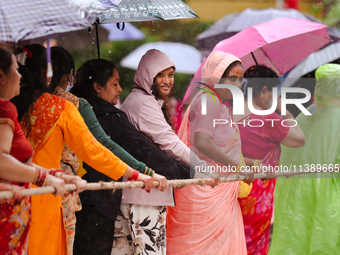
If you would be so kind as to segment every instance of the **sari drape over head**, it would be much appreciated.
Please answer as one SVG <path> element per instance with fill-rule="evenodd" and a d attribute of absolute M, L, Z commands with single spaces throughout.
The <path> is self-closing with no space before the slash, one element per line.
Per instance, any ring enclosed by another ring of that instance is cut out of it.
<path fill-rule="evenodd" d="M 66 254 L 66 232 L 62 216 L 61 196 L 57 197 L 51 194 L 40 195 L 32 196 L 32 224 L 29 233 L 29 254 Z M 32 162 L 47 168 L 51 168 L 50 162 L 48 162 L 49 158 L 40 157 L 40 153 L 42 148 L 51 135 L 56 126 L 60 116 L 64 109 L 65 105 L 65 100 L 55 96 L 45 93 L 36 100 L 27 113 L 23 117 L 21 123 L 24 133 L 33 149 L 33 158 Z M 57 160 L 57 164 L 53 164 L 53 168 L 59 169 L 59 163 Z M 51 155 L 51 157 L 60 159 L 60 155 Z M 46 242 L 41 242 L 41 240 L 46 240 Z"/>
<path fill-rule="evenodd" d="M 241 209 L 237 199 L 239 188 L 239 182 L 222 183 L 215 188 L 196 186 L 190 186 L 175 191 L 176 203 L 176 208 L 168 207 L 167 226 L 167 254 L 246 254 L 246 248 Z M 185 114 L 178 134 L 182 141 L 188 145 L 201 159 L 206 161 L 211 166 L 224 166 L 210 159 L 197 150 L 194 144 L 194 134 L 197 132 L 203 132 L 210 135 L 214 141 L 226 155 L 239 163 L 243 163 L 241 148 L 240 134 L 238 128 L 234 125 L 220 125 L 214 128 L 212 122 L 214 118 L 227 119 L 231 121 L 230 117 L 225 106 L 218 101 L 217 95 L 214 95 L 217 105 L 211 97 L 207 96 L 207 115 L 201 115 L 201 95 L 205 92 L 201 91 L 195 96 Z M 216 78 L 220 79 L 228 66 L 235 61 L 241 61 L 233 55 L 221 52 L 213 52 L 208 58 L 202 70 L 203 78 L 208 78 L 207 84 L 214 87 L 212 79 Z"/>

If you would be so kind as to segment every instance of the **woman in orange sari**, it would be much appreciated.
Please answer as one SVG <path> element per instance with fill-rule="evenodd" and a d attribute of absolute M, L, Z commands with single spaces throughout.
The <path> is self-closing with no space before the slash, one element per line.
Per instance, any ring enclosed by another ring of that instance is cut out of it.
<path fill-rule="evenodd" d="M 42 170 L 29 164 L 32 153 L 32 149 L 23 133 L 17 118 L 17 111 L 15 107 L 9 100 L 20 93 L 20 80 L 21 76 L 18 71 L 18 65 L 15 57 L 12 52 L 0 45 L 0 190 L 11 190 L 15 192 L 15 197 L 10 199 L 0 200 L 0 254 L 8 255 L 11 254 L 27 254 L 28 238 L 28 232 L 31 222 L 31 197 L 20 198 L 20 190 L 31 187 L 31 183 L 35 183 L 41 186 L 45 185 L 54 186 L 56 190 L 55 196 L 61 195 L 65 192 L 64 187 L 64 181 L 48 174 L 42 176 Z M 37 177 L 39 173 L 40 178 Z"/>
<path fill-rule="evenodd" d="M 21 63 L 19 71 L 22 75 L 21 85 L 22 83 L 21 94 L 15 100 L 24 133 L 33 148 L 33 162 L 46 168 L 59 168 L 60 161 L 65 142 L 82 160 L 101 172 L 116 180 L 122 176 L 131 177 L 135 180 L 140 180 L 145 182 L 148 189 L 155 187 L 151 177 L 143 175 L 129 167 L 103 146 L 93 137 L 76 108 L 71 102 L 48 93 L 47 78 L 47 60 L 45 47 L 37 44 L 31 44 L 21 48 L 21 53 L 25 51 L 19 58 Z M 63 213 L 60 196 L 56 198 L 49 194 L 32 197 L 32 221 L 29 233 L 29 254 L 58 254 L 62 255 L 67 254 L 66 232 L 63 220 Z M 75 178 L 68 175 L 63 178 Z"/>
<path fill-rule="evenodd" d="M 176 207 L 168 207 L 167 228 L 167 240 L 168 254 L 236 254 L 240 255 L 247 253 L 241 209 L 237 199 L 239 192 L 239 182 L 227 182 L 213 188 L 209 187 L 189 186 L 175 191 Z M 212 97 L 204 95 L 205 92 L 201 91 L 195 96 L 186 112 L 178 134 L 182 141 L 186 143 L 201 159 L 206 161 L 211 167 L 225 169 L 218 174 L 222 175 L 239 171 L 244 164 L 241 148 L 240 134 L 238 128 L 233 124 L 225 106 L 220 101 L 220 97 L 223 100 L 232 99 L 232 94 L 227 88 L 214 89 L 214 84 L 223 83 L 231 84 L 240 88 L 243 75 L 243 70 L 241 62 L 238 58 L 230 54 L 222 52 L 211 53 L 202 69 L 202 77 L 206 79 L 206 86 L 201 86 L 204 90 L 208 89 Z M 205 115 L 201 114 L 202 107 L 201 100 L 202 95 L 206 96 L 207 107 Z M 228 120 L 228 124 L 218 125 L 214 128 L 213 119 L 221 119 Z"/>

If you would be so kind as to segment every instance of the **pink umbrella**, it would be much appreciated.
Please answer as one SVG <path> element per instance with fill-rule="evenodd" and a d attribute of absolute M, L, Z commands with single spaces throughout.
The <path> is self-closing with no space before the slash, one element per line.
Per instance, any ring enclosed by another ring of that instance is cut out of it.
<path fill-rule="evenodd" d="M 327 26 L 318 23 L 291 18 L 278 18 L 260 24 L 248 27 L 239 33 L 231 37 L 220 42 L 214 47 L 213 51 L 221 51 L 233 54 L 241 59 L 243 63 L 244 71 L 250 67 L 257 64 L 271 67 L 279 76 L 287 72 L 312 53 L 323 47 L 331 41 L 327 31 Z M 188 103 L 189 95 L 193 95 L 194 88 L 198 86 L 194 79 L 191 83 L 183 99 L 183 103 Z M 207 77 L 201 77 L 201 69 L 205 61 L 204 61 L 193 78 L 209 78 Z"/>

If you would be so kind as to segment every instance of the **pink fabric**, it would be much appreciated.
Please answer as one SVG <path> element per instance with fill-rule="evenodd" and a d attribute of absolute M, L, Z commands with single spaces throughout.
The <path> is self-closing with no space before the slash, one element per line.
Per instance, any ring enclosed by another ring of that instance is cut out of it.
<path fill-rule="evenodd" d="M 163 52 L 156 49 L 148 50 L 145 55 L 141 58 L 134 78 L 134 84 L 144 89 L 151 96 L 151 88 L 154 79 L 158 73 L 170 67 L 174 67 L 176 69 L 175 65 L 171 59 Z"/>
<path fill-rule="evenodd" d="M 137 69 L 134 80 L 135 86 L 141 87 L 144 91 L 134 88 L 133 90 L 125 100 L 120 109 L 126 113 L 130 121 L 139 131 L 143 133 L 153 142 L 159 147 L 175 158 L 180 161 L 184 161 L 188 164 L 190 156 L 190 151 L 180 140 L 166 121 L 161 108 L 163 104 L 163 100 L 156 100 L 151 93 L 151 88 L 155 76 L 161 71 L 175 65 L 167 55 L 158 50 L 149 50 L 142 58 Z M 122 203 L 145 205 L 164 206 L 174 206 L 174 202 L 172 192 L 172 188 L 168 188 L 164 192 L 154 189 L 148 193 L 134 189 L 124 189 Z"/>
<path fill-rule="evenodd" d="M 263 182 L 259 179 L 253 182 L 253 187 L 248 197 L 239 199 L 243 216 L 245 234 L 247 245 L 248 255 L 264 255 L 268 254 L 269 235 L 270 223 L 273 211 L 273 198 L 276 179 Z M 281 150 L 280 145 L 281 141 L 287 136 L 290 127 L 283 127 L 281 124 L 282 117 L 276 113 L 274 113 L 268 116 L 263 116 L 251 114 L 240 121 L 258 120 L 260 119 L 264 121 L 264 125 L 261 127 L 251 127 L 240 124 L 238 125 L 241 133 L 242 151 L 244 157 L 255 159 L 259 159 L 266 165 L 275 166 L 279 164 Z M 265 119 L 278 119 L 281 121 L 275 121 L 272 128 L 272 122 L 265 121 Z M 255 121 L 252 125 L 259 125 L 259 123 L 255 124 Z"/>
<path fill-rule="evenodd" d="M 135 88 L 125 100 L 122 105 L 121 110 L 126 113 L 130 121 L 139 131 L 143 133 L 158 147 L 166 152 L 170 156 L 187 165 L 194 161 L 200 164 L 206 163 L 200 162 L 197 156 L 190 152 L 190 150 L 178 137 L 166 121 L 161 108 L 163 104 L 163 100 L 157 100 L 151 93 L 151 88 L 155 76 L 160 72 L 170 67 L 176 67 L 169 57 L 164 53 L 158 50 L 149 50 L 142 58 L 137 69 L 134 81 L 135 85 L 145 90 L 145 91 Z M 172 188 L 168 188 L 163 193 L 153 188 L 149 194 L 135 189 L 124 189 L 123 194 L 124 198 L 121 203 L 127 203 L 145 205 L 160 205 L 174 206 L 174 202 L 172 192 Z"/>
<path fill-rule="evenodd" d="M 188 254 L 246 254 L 246 248 L 242 216 L 239 204 L 237 200 L 239 185 L 237 181 L 220 185 L 214 188 L 195 186 L 190 186 L 175 191 L 176 203 L 176 208 L 168 207 L 167 224 L 167 254 L 171 255 Z M 185 113 L 178 135 L 190 148 L 211 165 L 216 165 L 216 163 L 198 152 L 194 145 L 193 134 L 198 131 L 207 133 L 211 135 L 215 143 L 230 157 L 239 162 L 241 161 L 241 144 L 239 131 L 236 126 L 224 125 L 217 129 L 213 129 L 211 123 L 213 116 L 226 118 L 230 120 L 226 107 L 218 102 L 216 106 L 211 98 L 207 97 L 208 110 L 208 114 L 202 116 L 200 113 L 201 103 L 200 96 L 203 92 L 197 95 Z M 205 77 L 220 78 L 227 67 L 233 62 L 238 59 L 230 54 L 219 52 L 210 55 L 203 71 L 207 73 Z"/>
<path fill-rule="evenodd" d="M 185 146 L 166 121 L 161 108 L 163 104 L 163 100 L 157 100 L 151 93 L 151 86 L 156 75 L 160 72 L 174 65 L 170 58 L 164 53 L 158 50 L 149 50 L 142 58 L 137 69 L 134 81 L 136 85 L 144 89 L 146 92 L 134 88 L 131 94 L 126 98 L 122 105 L 121 109 L 127 114 L 130 121 L 139 131 L 143 133 L 161 149 L 174 158 L 188 165 L 190 164 L 190 149 Z"/>
<path fill-rule="evenodd" d="M 250 53 L 252 51 L 259 65 L 264 65 L 271 68 L 279 75 L 284 74 L 313 52 L 323 47 L 331 41 L 327 31 L 327 26 L 318 23 L 292 18 L 277 18 L 254 26 L 250 26 L 237 34 L 220 42 L 214 47 L 213 52 L 218 51 L 227 52 L 240 58 L 244 64 L 244 71 L 256 64 Z M 183 104 L 187 103 L 190 95 L 190 88 L 196 85 L 191 83 L 183 99 Z M 205 62 L 203 62 L 193 78 L 208 78 L 201 74 L 201 69 Z"/>

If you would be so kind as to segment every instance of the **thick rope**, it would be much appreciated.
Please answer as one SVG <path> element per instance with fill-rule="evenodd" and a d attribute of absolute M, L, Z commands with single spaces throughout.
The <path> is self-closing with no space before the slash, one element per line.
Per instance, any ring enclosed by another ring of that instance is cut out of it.
<path fill-rule="evenodd" d="M 136 181 L 128 182 L 107 182 L 91 183 L 87 183 L 86 190 L 98 190 L 113 189 L 111 190 L 120 189 L 143 188 L 145 183 L 141 181 Z M 29 196 L 47 194 L 51 194 L 55 193 L 55 188 L 51 186 L 37 188 L 25 189 L 20 192 L 23 197 Z M 204 178 L 198 179 L 172 180 L 168 180 L 169 186 L 176 187 L 183 187 L 189 185 L 198 185 L 203 186 Z M 228 177 L 223 177 L 219 178 L 220 183 L 229 182 L 240 181 L 245 179 L 245 176 L 236 174 Z M 282 177 L 286 177 L 288 178 L 294 175 L 307 174 L 312 172 L 301 171 L 303 172 L 276 172 L 272 174 L 276 176 L 273 178 Z M 14 191 L 0 191 L 0 199 L 9 199 L 14 197 Z M 65 184 L 66 191 L 76 191 L 76 185 L 74 184 Z M 259 173 L 254 175 L 254 179 L 263 179 L 267 178 L 267 173 Z M 333 172 L 333 168 L 327 168 L 327 171 L 321 171 L 324 172 Z M 156 180 L 154 183 L 157 188 L 159 184 Z"/>

